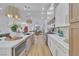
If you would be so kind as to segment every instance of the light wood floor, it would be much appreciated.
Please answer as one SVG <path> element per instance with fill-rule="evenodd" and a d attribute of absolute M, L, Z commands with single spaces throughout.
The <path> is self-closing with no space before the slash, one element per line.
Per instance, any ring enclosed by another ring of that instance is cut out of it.
<path fill-rule="evenodd" d="M 43 35 L 38 35 L 40 36 L 35 36 L 35 39 L 33 47 L 32 45 L 30 52 L 29 50 L 28 56 L 51 56 L 51 53 L 48 47 L 45 42 Z"/>

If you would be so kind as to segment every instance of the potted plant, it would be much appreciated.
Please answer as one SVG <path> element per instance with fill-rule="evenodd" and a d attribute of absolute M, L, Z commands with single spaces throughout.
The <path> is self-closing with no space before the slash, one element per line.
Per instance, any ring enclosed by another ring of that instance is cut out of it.
<path fill-rule="evenodd" d="M 11 27 L 11 29 L 14 33 L 15 31 L 16 33 L 18 26 L 17 24 L 13 24 Z"/>
<path fill-rule="evenodd" d="M 21 35 L 18 35 L 17 29 L 21 26 L 20 25 L 15 23 L 11 25 L 10 28 L 12 32 L 11 31 L 10 36 L 14 39 L 15 39 Z"/>

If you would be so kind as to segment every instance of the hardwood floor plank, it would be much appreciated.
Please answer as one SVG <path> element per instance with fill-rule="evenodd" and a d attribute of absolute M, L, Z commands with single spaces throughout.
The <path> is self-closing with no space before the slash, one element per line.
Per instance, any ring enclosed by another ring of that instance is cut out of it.
<path fill-rule="evenodd" d="M 35 36 L 35 39 L 34 44 L 31 48 L 31 49 L 28 54 L 28 56 L 51 56 L 51 53 L 48 47 L 45 42 L 43 35 L 37 35 L 39 36 Z"/>

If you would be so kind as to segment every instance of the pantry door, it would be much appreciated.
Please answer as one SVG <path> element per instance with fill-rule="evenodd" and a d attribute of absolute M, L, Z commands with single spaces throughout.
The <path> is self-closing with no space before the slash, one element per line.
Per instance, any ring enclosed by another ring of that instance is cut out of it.
<path fill-rule="evenodd" d="M 70 36 L 69 42 L 69 46 L 70 44 L 69 49 L 69 55 L 72 56 L 79 56 L 79 3 L 71 3 L 73 4 L 69 4 L 69 8 L 70 20 L 70 27 L 69 38 Z"/>

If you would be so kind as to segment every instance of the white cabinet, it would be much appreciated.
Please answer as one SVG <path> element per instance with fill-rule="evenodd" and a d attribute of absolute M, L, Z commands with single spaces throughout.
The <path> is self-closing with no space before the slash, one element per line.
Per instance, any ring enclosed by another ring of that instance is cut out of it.
<path fill-rule="evenodd" d="M 54 41 L 53 44 L 51 39 L 51 48 L 50 46 L 52 54 L 54 57 L 56 54 L 56 47 Z"/>
<path fill-rule="evenodd" d="M 57 44 L 56 49 L 56 56 L 67 56 L 68 54 L 67 53 L 68 51 L 64 49 L 61 45 L 59 47 Z"/>
<path fill-rule="evenodd" d="M 68 54 L 69 50 L 67 47 L 69 46 L 65 44 L 64 43 L 61 39 L 60 39 L 56 36 L 58 35 L 52 34 L 48 34 L 48 45 L 51 52 L 53 56 L 66 56 L 70 54 Z"/>
<path fill-rule="evenodd" d="M 50 37 L 48 37 L 48 45 L 50 50 L 53 56 L 54 55 L 55 57 L 56 53 L 55 44 L 55 42 L 51 40 L 54 40 Z"/>
<path fill-rule="evenodd" d="M 62 50 L 59 46 L 57 46 L 56 53 L 57 56 L 65 56 L 66 54 L 65 50 L 64 52 L 63 49 Z"/>

